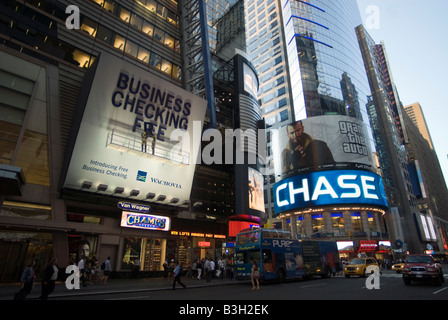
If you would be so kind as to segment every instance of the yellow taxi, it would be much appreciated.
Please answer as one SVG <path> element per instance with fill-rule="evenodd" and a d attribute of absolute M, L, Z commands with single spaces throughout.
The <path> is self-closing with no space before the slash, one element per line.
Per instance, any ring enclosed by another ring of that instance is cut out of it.
<path fill-rule="evenodd" d="M 393 264 L 392 267 L 392 271 L 396 271 L 397 273 L 401 273 L 404 265 L 404 263 L 396 263 L 398 264 Z"/>
<path fill-rule="evenodd" d="M 344 271 L 345 277 L 349 277 L 353 275 L 364 277 L 366 276 L 366 271 L 368 266 L 374 266 L 379 267 L 379 265 L 377 261 L 373 258 L 367 257 L 363 257 L 359 258 L 354 258 L 350 263 L 345 266 Z"/>

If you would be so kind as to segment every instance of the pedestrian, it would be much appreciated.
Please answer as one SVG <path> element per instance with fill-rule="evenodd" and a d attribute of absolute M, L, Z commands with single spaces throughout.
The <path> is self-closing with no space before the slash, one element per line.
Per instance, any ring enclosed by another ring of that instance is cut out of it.
<path fill-rule="evenodd" d="M 85 264 L 86 257 L 82 257 L 79 261 L 77 267 L 78 267 L 81 279 L 81 284 L 82 282 L 83 287 L 86 287 L 87 286 L 86 281 Z"/>
<path fill-rule="evenodd" d="M 209 258 L 206 258 L 204 265 L 204 270 L 206 278 L 206 282 L 210 282 L 211 280 L 211 262 Z"/>
<path fill-rule="evenodd" d="M 25 300 L 27 295 L 31 292 L 32 289 L 34 284 L 35 272 L 34 268 L 35 264 L 35 260 L 32 260 L 25 269 L 22 274 L 21 279 L 21 288 L 14 296 L 14 300 Z"/>
<path fill-rule="evenodd" d="M 258 264 L 257 263 L 254 259 L 251 271 L 251 278 L 252 286 L 252 290 L 259 290 L 259 277 L 260 277 Z M 255 286 L 256 283 L 256 288 Z"/>
<path fill-rule="evenodd" d="M 133 270 L 133 278 L 138 278 L 138 276 L 140 269 L 140 258 L 136 258 L 134 261 Z"/>
<path fill-rule="evenodd" d="M 203 261 L 199 260 L 201 261 L 198 261 L 197 266 L 197 273 L 198 271 L 197 279 L 200 280 L 201 278 L 201 276 L 203 268 Z"/>
<path fill-rule="evenodd" d="M 164 275 L 164 279 L 167 279 L 168 277 L 169 268 L 168 267 L 168 263 L 166 259 L 163 265 Z"/>
<path fill-rule="evenodd" d="M 41 296 L 39 298 L 43 300 L 46 300 L 50 294 L 54 291 L 55 287 L 55 283 L 58 277 L 58 273 L 59 271 L 56 258 L 53 258 L 47 266 L 44 271 L 42 278 Z"/>
<path fill-rule="evenodd" d="M 177 282 L 185 288 L 187 286 L 182 283 L 180 278 L 183 271 L 179 261 L 174 269 L 173 273 L 174 277 L 173 284 L 173 290 L 175 290 L 175 288 L 176 282 Z"/>
<path fill-rule="evenodd" d="M 174 270 L 176 266 L 174 259 L 171 259 L 168 269 L 169 269 L 169 273 L 168 276 L 170 280 L 172 278 L 174 274 Z"/>
<path fill-rule="evenodd" d="M 102 281 L 104 285 L 106 285 L 111 272 L 112 271 L 111 266 L 110 260 L 110 256 L 103 262 L 104 266 L 103 273 L 103 278 L 102 276 L 101 283 Z"/>

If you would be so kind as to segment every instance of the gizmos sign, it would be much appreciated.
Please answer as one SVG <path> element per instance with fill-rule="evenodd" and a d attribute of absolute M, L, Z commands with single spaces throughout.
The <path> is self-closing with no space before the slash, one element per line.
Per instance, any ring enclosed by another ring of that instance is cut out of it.
<path fill-rule="evenodd" d="M 381 177 L 375 173 L 366 171 L 350 170 L 329 170 L 299 175 L 282 180 L 274 185 L 274 191 L 275 211 L 277 215 L 283 212 L 295 209 L 299 209 L 308 207 L 330 205 L 371 205 L 386 208 L 388 207 L 387 200 Z"/>

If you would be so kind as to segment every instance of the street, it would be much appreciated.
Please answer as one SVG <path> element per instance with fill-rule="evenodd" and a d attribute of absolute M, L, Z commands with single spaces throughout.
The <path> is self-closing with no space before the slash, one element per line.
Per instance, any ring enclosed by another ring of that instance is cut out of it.
<path fill-rule="evenodd" d="M 272 283 L 263 283 L 258 291 L 251 291 L 251 285 L 245 282 L 222 286 L 216 286 L 204 288 L 182 288 L 179 284 L 176 290 L 142 291 L 107 294 L 89 295 L 88 300 L 158 300 L 162 300 L 215 301 L 224 300 L 239 301 L 244 300 L 248 301 L 273 300 L 281 301 L 286 300 L 402 300 L 406 301 L 413 300 L 448 300 L 448 280 L 439 287 L 429 282 L 413 282 L 411 286 L 406 286 L 402 279 L 402 275 L 389 270 L 384 270 L 379 283 L 379 289 L 367 289 L 366 284 L 367 278 L 352 277 L 348 279 L 341 275 L 327 279 L 316 278 L 311 280 L 303 280 L 287 282 L 282 284 Z M 67 297 L 59 297 L 58 300 L 73 299 L 84 299 L 80 297 Z M 444 269 L 445 278 L 448 278 L 448 270 Z M 211 281 L 219 282 L 220 280 L 215 279 Z"/>

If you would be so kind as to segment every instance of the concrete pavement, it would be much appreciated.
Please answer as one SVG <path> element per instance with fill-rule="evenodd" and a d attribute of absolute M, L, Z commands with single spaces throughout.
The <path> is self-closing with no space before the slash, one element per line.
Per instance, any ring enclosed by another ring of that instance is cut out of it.
<path fill-rule="evenodd" d="M 88 295 L 107 294 L 122 292 L 138 292 L 164 290 L 172 290 L 173 279 L 166 279 L 162 278 L 149 278 L 109 279 L 107 284 L 90 284 L 85 287 L 70 290 L 66 287 L 65 282 L 57 282 L 55 289 L 49 297 L 49 300 L 69 296 L 76 296 L 80 299 L 88 299 Z M 186 277 L 182 277 L 181 280 L 188 288 L 196 288 L 237 284 L 241 284 L 241 281 L 233 280 L 222 280 L 214 278 L 209 283 L 204 279 L 199 280 L 195 278 Z M 20 290 L 20 283 L 8 283 L 6 284 L 0 284 L 0 300 L 12 300 L 16 292 Z M 41 282 L 38 281 L 29 295 L 27 296 L 27 300 L 38 300 L 41 293 Z M 177 282 L 176 289 L 183 289 Z"/>

